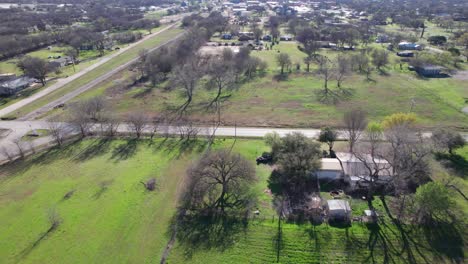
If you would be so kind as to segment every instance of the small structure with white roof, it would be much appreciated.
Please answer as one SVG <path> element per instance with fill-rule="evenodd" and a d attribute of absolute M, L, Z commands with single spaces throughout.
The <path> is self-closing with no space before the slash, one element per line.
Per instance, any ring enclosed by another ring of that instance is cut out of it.
<path fill-rule="evenodd" d="M 338 200 L 334 199 L 336 200 L 328 200 L 327 203 L 327 210 L 328 220 L 332 222 L 348 222 L 348 224 L 351 220 L 351 208 L 348 201 L 346 200 Z"/>

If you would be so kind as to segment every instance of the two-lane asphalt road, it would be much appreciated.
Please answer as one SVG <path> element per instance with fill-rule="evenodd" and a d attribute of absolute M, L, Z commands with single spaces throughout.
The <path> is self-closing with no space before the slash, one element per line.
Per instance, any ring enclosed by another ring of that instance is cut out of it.
<path fill-rule="evenodd" d="M 32 129 L 48 129 L 50 124 L 46 121 L 0 121 L 0 129 L 5 129 L 9 130 L 8 136 L 0 139 L 0 161 L 7 159 L 3 150 L 6 149 L 10 153 L 14 154 L 18 152 L 17 146 L 13 143 Z M 242 137 L 259 138 L 263 137 L 268 133 L 276 132 L 280 135 L 283 136 L 289 133 L 296 132 L 302 133 L 308 137 L 315 138 L 319 135 L 321 129 L 289 128 L 273 128 L 251 127 L 220 127 L 215 130 L 215 135 L 219 137 Z M 175 126 L 169 126 L 167 127 L 158 127 L 159 133 L 166 133 L 174 135 L 177 135 L 181 133 L 180 128 Z M 31 142 L 34 147 L 53 143 L 53 138 L 49 137 L 43 137 Z M 199 135 L 203 136 L 212 135 L 213 133 L 213 128 L 200 126 L 199 129 Z M 124 123 L 119 125 L 118 132 L 121 133 L 127 134 L 132 132 L 131 128 L 126 124 Z M 61 123 L 62 127 L 71 135 L 78 132 L 68 123 Z M 344 131 L 339 131 L 339 139 L 343 140 L 346 139 Z M 93 126 L 92 131 L 99 132 L 100 128 L 99 126 Z M 152 127 L 147 127 L 144 133 L 151 133 Z M 426 132 L 422 134 L 426 137 L 431 137 L 431 132 Z M 468 141 L 468 133 L 462 133 L 463 137 Z"/>
<path fill-rule="evenodd" d="M 60 79 L 54 84 L 26 98 L 0 110 L 0 117 L 8 115 L 25 106 L 59 89 L 101 66 L 116 57 L 124 53 L 147 40 L 155 37 L 166 31 L 175 27 L 179 22 L 175 22 L 160 30 L 146 36 L 140 40 L 120 50 L 101 59 L 92 65 L 73 75 L 66 78 Z M 26 120 L 33 119 L 53 109 L 53 107 L 59 104 L 64 103 L 87 90 L 91 89 L 101 82 L 104 81 L 135 62 L 138 58 L 136 57 L 128 62 L 117 67 L 99 77 L 76 89 L 58 99 L 48 103 L 48 104 L 20 118 L 19 120 Z M 184 33 L 181 33 L 172 39 L 160 44 L 150 50 L 155 50 L 180 37 Z"/>

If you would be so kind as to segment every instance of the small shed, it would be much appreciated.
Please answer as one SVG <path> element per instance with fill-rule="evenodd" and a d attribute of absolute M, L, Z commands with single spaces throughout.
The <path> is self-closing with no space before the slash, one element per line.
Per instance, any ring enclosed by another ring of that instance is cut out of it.
<path fill-rule="evenodd" d="M 336 222 L 350 222 L 351 218 L 351 208 L 348 201 L 346 200 L 327 200 L 327 205 L 328 217 L 329 221 Z"/>

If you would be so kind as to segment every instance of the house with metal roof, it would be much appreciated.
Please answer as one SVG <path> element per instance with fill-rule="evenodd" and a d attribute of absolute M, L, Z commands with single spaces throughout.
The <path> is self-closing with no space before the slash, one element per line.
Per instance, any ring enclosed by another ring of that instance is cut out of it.
<path fill-rule="evenodd" d="M 25 76 L 15 78 L 0 83 L 0 95 L 8 96 L 13 95 L 22 90 L 30 86 L 35 80 L 36 79 L 32 78 Z"/>

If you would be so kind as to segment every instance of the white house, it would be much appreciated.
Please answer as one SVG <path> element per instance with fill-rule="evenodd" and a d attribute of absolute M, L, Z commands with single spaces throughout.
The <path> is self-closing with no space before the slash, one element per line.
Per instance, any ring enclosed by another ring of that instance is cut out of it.
<path fill-rule="evenodd" d="M 365 155 L 360 158 L 351 153 L 345 153 L 339 152 L 335 154 L 341 162 L 342 167 L 345 181 L 348 182 L 353 189 L 358 186 L 362 186 L 365 187 L 370 180 L 369 175 L 372 173 L 369 171 L 369 167 L 372 172 L 378 171 L 378 179 L 377 183 L 384 183 L 389 181 L 393 175 L 391 166 L 386 160 L 377 158 L 373 158 L 369 155 Z"/>
<path fill-rule="evenodd" d="M 349 184 L 352 189 L 359 187 L 366 187 L 370 179 L 369 176 L 371 172 L 369 170 L 366 166 L 366 163 L 374 173 L 377 169 L 378 173 L 378 178 L 377 183 L 384 183 L 389 181 L 393 175 L 391 166 L 386 160 L 377 158 L 372 159 L 370 155 L 365 156 L 360 159 L 354 155 L 350 153 L 337 152 L 336 154 L 337 158 L 325 158 L 321 159 L 321 169 L 316 172 L 315 173 L 319 180 L 334 181 L 343 180 Z"/>

